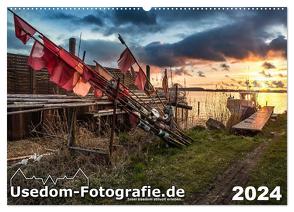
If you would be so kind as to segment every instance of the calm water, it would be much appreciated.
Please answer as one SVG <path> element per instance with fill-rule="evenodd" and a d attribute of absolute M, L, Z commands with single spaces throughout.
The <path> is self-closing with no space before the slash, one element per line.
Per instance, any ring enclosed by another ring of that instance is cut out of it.
<path fill-rule="evenodd" d="M 230 95 L 236 97 L 234 98 L 239 98 L 239 93 L 219 92 L 201 92 L 193 91 L 191 92 L 187 92 L 187 99 L 189 104 L 193 106 L 193 110 L 189 112 L 189 125 L 202 124 L 210 117 L 216 119 L 225 123 L 229 117 L 231 115 L 226 107 L 227 99 Z M 259 105 L 264 106 L 267 104 L 269 106 L 275 106 L 274 113 L 283 113 L 287 108 L 287 93 L 259 93 L 257 100 Z M 200 102 L 199 115 L 198 114 L 198 102 Z"/>

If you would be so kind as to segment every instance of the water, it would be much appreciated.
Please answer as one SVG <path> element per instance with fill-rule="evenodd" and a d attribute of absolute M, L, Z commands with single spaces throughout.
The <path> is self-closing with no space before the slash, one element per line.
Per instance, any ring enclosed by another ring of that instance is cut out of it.
<path fill-rule="evenodd" d="M 197 124 L 203 124 L 209 118 L 213 118 L 225 123 L 228 119 L 230 117 L 230 113 L 226 107 L 227 99 L 230 95 L 236 97 L 234 98 L 239 98 L 239 93 L 235 92 L 230 93 L 228 92 L 203 92 L 194 91 L 190 92 L 187 92 L 187 98 L 189 105 L 192 105 L 193 107 L 192 111 L 189 111 L 188 120 L 188 124 L 189 126 Z M 287 109 L 287 93 L 259 93 L 257 97 L 257 101 L 259 105 L 264 106 L 266 105 L 271 106 L 275 106 L 274 113 L 279 114 L 284 113 Z M 199 116 L 198 113 L 198 102 L 200 102 Z"/>

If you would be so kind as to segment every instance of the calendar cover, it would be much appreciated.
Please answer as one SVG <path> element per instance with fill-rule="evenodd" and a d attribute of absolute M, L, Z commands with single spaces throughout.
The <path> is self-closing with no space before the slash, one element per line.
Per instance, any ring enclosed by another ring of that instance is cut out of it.
<path fill-rule="evenodd" d="M 287 7 L 196 7 L 153 7 L 148 10 L 138 7 L 72 7 L 70 3 L 66 7 L 7 7 L 7 205 L 14 205 L 287 205 L 287 33 Z"/>

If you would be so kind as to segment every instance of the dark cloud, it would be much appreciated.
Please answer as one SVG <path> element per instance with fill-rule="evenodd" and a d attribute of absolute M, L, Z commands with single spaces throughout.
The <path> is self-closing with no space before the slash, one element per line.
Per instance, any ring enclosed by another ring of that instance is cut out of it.
<path fill-rule="evenodd" d="M 173 72 L 174 75 L 177 76 L 183 76 L 187 75 L 188 76 L 192 76 L 192 75 L 188 70 L 181 68 L 176 68 Z"/>
<path fill-rule="evenodd" d="M 104 28 L 100 27 L 95 27 L 91 30 L 96 31 L 103 33 L 106 37 L 107 36 L 118 33 L 124 35 L 124 37 L 128 38 L 129 41 L 132 42 L 136 41 L 136 43 L 141 43 L 139 42 L 143 39 L 142 38 L 141 36 L 145 37 L 148 34 L 154 33 L 158 32 L 162 30 L 162 26 L 160 25 L 121 25 L 117 26 L 115 25 L 111 25 L 109 26 Z"/>
<path fill-rule="evenodd" d="M 260 72 L 259 73 L 265 77 L 270 78 L 273 76 L 269 73 L 267 72 L 265 72 L 264 70 Z"/>
<path fill-rule="evenodd" d="M 88 15 L 84 17 L 79 20 L 81 23 L 90 24 L 101 26 L 103 25 L 103 20 L 102 22 L 101 18 L 98 17 L 93 15 Z"/>
<path fill-rule="evenodd" d="M 50 14 L 46 17 L 51 19 L 66 20 L 71 20 L 71 21 L 79 19 L 76 16 L 62 12 L 57 12 L 55 13 L 48 13 Z"/>
<path fill-rule="evenodd" d="M 83 40 L 82 42 L 81 49 L 86 51 L 86 58 L 88 63 L 93 63 L 93 60 L 97 60 L 97 62 L 110 63 L 111 63 L 111 65 L 116 67 L 116 62 L 119 57 L 119 55 L 122 51 L 124 47 L 120 44 L 121 43 L 102 40 L 96 39 L 98 40 Z"/>
<path fill-rule="evenodd" d="M 263 68 L 268 69 L 274 69 L 277 67 L 275 65 L 269 62 L 264 62 L 262 65 Z"/>
<path fill-rule="evenodd" d="M 142 25 L 155 25 L 157 22 L 155 13 L 151 11 L 149 12 L 146 11 L 142 9 L 138 10 L 127 10 L 129 11 L 121 10 L 115 10 L 113 14 L 113 20 L 116 26 L 117 25 L 127 24 Z"/>
<path fill-rule="evenodd" d="M 223 71 L 230 71 L 230 66 L 227 64 L 224 63 L 219 66 L 221 67 Z"/>
<path fill-rule="evenodd" d="M 206 77 L 203 71 L 199 71 L 197 72 L 199 77 Z"/>
<path fill-rule="evenodd" d="M 260 12 L 249 18 L 244 18 L 235 23 L 193 34 L 185 38 L 178 42 L 170 44 L 156 42 L 146 46 L 143 50 L 145 50 L 144 55 L 146 60 L 154 65 L 163 66 L 176 65 L 182 62 L 183 58 L 200 59 L 214 61 L 226 61 L 226 57 L 237 59 L 244 59 L 248 57 L 252 54 L 259 57 L 265 57 L 269 50 L 282 51 L 286 55 L 287 40 L 282 36 L 272 40 L 269 44 L 265 42 L 269 35 L 269 34 L 265 32 L 267 26 L 272 26 L 273 24 L 286 25 L 286 17 L 285 12 L 276 13 Z M 150 59 L 153 57 L 159 58 L 161 59 Z M 163 59 L 167 62 L 162 62 Z"/>
<path fill-rule="evenodd" d="M 153 42 L 142 48 L 138 48 L 138 53 L 140 58 L 142 58 L 145 62 L 145 63 L 154 65 L 162 67 L 167 66 L 175 66 L 182 65 L 184 61 L 182 57 L 182 59 L 177 57 L 176 56 L 173 50 L 173 46 L 169 44 L 162 44 L 159 42 Z"/>
<path fill-rule="evenodd" d="M 269 45 L 269 49 L 272 50 L 277 51 L 281 51 L 283 53 L 284 57 L 287 57 L 287 38 L 286 40 L 285 36 L 279 36 L 279 37 L 272 40 Z"/>
<path fill-rule="evenodd" d="M 283 81 L 279 81 L 273 80 L 275 81 L 268 81 L 264 82 L 266 83 L 268 87 L 273 88 L 285 88 L 285 83 Z"/>
<path fill-rule="evenodd" d="M 250 55 L 265 57 L 269 50 L 282 52 L 286 57 L 287 47 L 287 40 L 285 36 L 280 36 L 274 39 L 269 43 L 265 41 L 273 37 L 272 33 L 267 31 L 268 27 L 277 26 L 287 26 L 287 11 L 280 11 L 206 11 L 182 10 L 164 11 L 152 10 L 148 12 L 141 10 L 122 10 L 91 12 L 83 12 L 84 16 L 79 17 L 65 11 L 47 11 L 46 16 L 42 12 L 42 18 L 55 21 L 67 21 L 72 24 L 87 25 L 92 25 L 94 31 L 98 31 L 106 35 L 110 35 L 118 33 L 125 35 L 127 40 L 141 62 L 162 67 L 167 66 L 180 66 L 188 59 L 196 59 L 214 61 L 220 62 L 226 65 L 227 58 L 240 59 L 244 59 Z M 87 51 L 87 57 L 97 57 L 104 58 L 108 61 L 116 61 L 120 51 L 117 43 L 98 40 L 83 41 Z M 190 30 L 190 34 L 180 31 L 181 37 L 179 41 L 172 43 L 153 42 L 144 46 L 140 46 L 139 40 L 149 34 L 162 31 L 168 29 L 173 29 L 175 22 L 196 30 Z M 18 48 L 15 43 L 8 41 L 8 48 Z M 211 20 L 219 23 L 214 27 Z M 224 70 L 228 70 L 229 66 L 220 67 Z M 220 22 L 225 19 L 229 21 Z M 217 68 L 212 68 L 212 70 L 217 70 Z M 199 24 L 199 28 L 195 28 Z"/>
<path fill-rule="evenodd" d="M 280 81 L 272 81 L 272 85 L 273 85 L 277 88 L 284 88 L 285 86 L 284 82 Z"/>
<path fill-rule="evenodd" d="M 81 24 L 89 24 L 98 26 L 102 26 L 103 24 L 103 22 L 101 16 L 93 14 L 82 16 L 84 17 L 78 17 L 74 15 L 62 12 L 58 12 L 54 13 L 49 13 L 49 16 L 51 20 L 68 21 L 72 24 L 74 25 Z"/>

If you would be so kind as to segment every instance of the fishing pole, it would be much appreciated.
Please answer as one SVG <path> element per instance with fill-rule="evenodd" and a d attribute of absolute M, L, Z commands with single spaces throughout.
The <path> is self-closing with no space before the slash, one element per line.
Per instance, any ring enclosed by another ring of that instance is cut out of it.
<path fill-rule="evenodd" d="M 94 61 L 96 64 L 97 65 L 110 75 L 113 79 L 117 80 L 113 75 L 112 73 L 111 73 L 105 68 L 101 65 L 95 60 Z M 131 93 L 138 99 L 140 100 L 142 104 L 143 104 L 146 102 L 134 92 L 131 90 L 129 90 L 130 92 Z M 146 103 L 149 108 L 149 109 L 153 109 L 152 108 L 149 104 L 148 102 Z M 121 83 L 121 85 L 128 89 L 125 85 Z M 145 105 L 141 105 L 143 106 Z"/>
<path fill-rule="evenodd" d="M 118 38 L 123 45 L 128 49 L 131 55 L 135 61 L 136 63 L 139 67 L 139 68 L 143 70 L 140 65 L 136 58 L 135 57 L 133 53 L 128 46 L 120 34 L 118 32 Z M 148 78 L 147 78 L 145 73 L 144 72 L 145 78 L 146 76 L 147 81 L 152 87 L 155 91 L 157 97 L 160 101 L 163 107 L 165 107 L 165 105 L 162 101 L 158 94 L 156 89 L 154 89 L 153 85 L 151 83 Z M 177 126 L 176 125 L 177 130 L 179 130 Z M 172 72 L 171 71 L 171 76 L 172 76 Z M 171 66 L 170 69 L 171 70 Z M 172 77 L 171 78 L 172 81 Z M 192 138 L 191 140 L 193 140 Z"/>
<path fill-rule="evenodd" d="M 129 113 L 131 113 L 136 116 L 139 120 L 144 122 L 144 124 L 148 124 L 148 126 L 153 128 L 154 131 L 156 129 L 158 133 L 158 128 L 160 129 L 160 127 L 156 128 L 151 124 L 150 123 L 151 120 L 140 110 L 136 109 L 138 108 L 133 108 L 129 103 L 125 101 L 126 100 L 118 96 L 119 102 L 125 104 L 120 105 L 120 107 L 124 110 Z M 191 143 L 182 138 L 178 135 L 166 128 L 166 126 L 164 126 L 164 130 L 166 131 L 173 136 L 175 136 L 177 140 L 181 141 L 180 143 L 186 144 L 190 144 Z M 96 79 L 90 80 L 94 82 L 95 83 L 91 83 L 95 89 L 96 88 L 100 89 L 102 88 L 101 83 L 97 83 Z M 138 115 L 133 113 L 127 106 L 132 107 L 133 110 L 140 113 L 143 117 L 147 119 L 147 122 L 139 116 Z M 114 94 L 108 90 L 106 88 L 105 92 L 109 94 L 108 95 L 113 97 L 115 100 Z"/>
<path fill-rule="evenodd" d="M 97 89 L 97 88 L 107 93 L 110 98 L 116 99 L 113 92 L 110 92 L 108 88 L 112 86 L 109 81 L 108 81 L 102 76 L 97 73 L 91 68 L 78 58 L 74 57 L 75 58 L 83 64 L 87 70 L 94 74 L 97 78 L 90 79 L 89 82 L 93 87 Z M 135 106 L 134 104 L 138 104 L 138 102 L 131 98 L 127 95 L 118 87 L 119 89 L 120 94 L 129 100 L 133 100 L 130 102 L 134 103 L 131 105 L 127 103 L 125 100 L 120 97 L 119 98 L 120 102 L 124 103 L 131 108 L 142 115 L 148 120 L 147 114 L 143 113 L 140 109 L 141 108 L 136 108 L 132 107 Z M 52 49 L 48 48 L 30 33 L 23 29 L 23 31 L 27 34 L 37 42 L 44 47 L 61 60 L 71 67 L 72 67 L 72 65 L 68 63 L 55 52 Z M 177 137 L 177 139 L 185 143 L 190 143 L 180 137 L 176 134 L 172 132 L 168 132 L 171 134 Z M 18 17 L 30 26 L 37 32 L 44 37 L 46 37 L 44 35 L 32 26 L 27 23 L 27 22 L 17 15 L 16 16 Z M 128 110 L 130 113 L 131 111 L 126 108 L 123 105 L 123 109 Z M 128 88 L 126 86 L 122 84 L 124 88 Z M 15 14 L 14 12 L 9 9 L 9 11 Z M 53 43 L 55 45 L 50 39 L 47 40 Z M 62 47 L 58 47 L 61 51 Z M 101 81 L 96 81 L 99 79 Z M 141 121 L 142 120 L 139 116 L 138 119 L 139 117 Z M 170 130 L 165 129 L 165 130 L 170 131 Z"/>
<path fill-rule="evenodd" d="M 123 45 L 128 49 L 135 62 L 141 70 L 143 70 L 135 57 L 132 52 L 129 48 L 125 41 L 123 39 L 120 34 L 118 34 L 118 38 Z M 158 99 L 159 99 L 163 107 L 165 107 L 165 105 L 162 101 L 158 94 L 157 90 L 155 89 L 150 81 L 147 77 L 145 73 L 143 72 L 148 83 L 148 87 L 151 86 L 152 88 L 152 90 L 154 90 Z"/>

